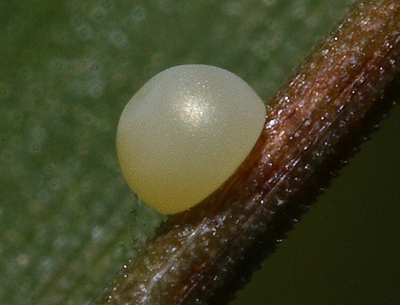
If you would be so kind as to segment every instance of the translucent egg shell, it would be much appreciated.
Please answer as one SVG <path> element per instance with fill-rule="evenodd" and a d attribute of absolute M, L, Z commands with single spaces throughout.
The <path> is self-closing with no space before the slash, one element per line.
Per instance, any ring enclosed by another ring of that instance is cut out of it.
<path fill-rule="evenodd" d="M 182 65 L 167 69 L 151 78 L 133 97 L 124 109 L 119 122 L 117 134 L 117 152 L 123 174 L 132 190 L 145 202 L 161 213 L 170 214 L 181 212 L 199 203 L 219 187 L 232 175 L 249 153 L 260 135 L 265 121 L 266 109 L 263 102 L 247 83 L 234 74 L 221 68 L 205 65 Z"/>

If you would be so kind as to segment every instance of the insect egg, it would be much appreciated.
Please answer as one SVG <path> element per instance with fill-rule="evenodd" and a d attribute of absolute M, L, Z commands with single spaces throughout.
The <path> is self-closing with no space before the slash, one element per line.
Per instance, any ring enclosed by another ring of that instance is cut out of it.
<path fill-rule="evenodd" d="M 231 176 L 250 152 L 258 138 L 265 122 L 266 107 L 260 98 L 247 83 L 233 73 L 217 67 L 205 65 L 182 65 L 167 69 L 151 78 L 132 98 L 124 109 L 119 121 L 117 135 L 117 152 L 122 172 L 132 190 L 145 202 L 161 213 L 172 214 L 186 210 L 199 203 L 219 187 Z"/>

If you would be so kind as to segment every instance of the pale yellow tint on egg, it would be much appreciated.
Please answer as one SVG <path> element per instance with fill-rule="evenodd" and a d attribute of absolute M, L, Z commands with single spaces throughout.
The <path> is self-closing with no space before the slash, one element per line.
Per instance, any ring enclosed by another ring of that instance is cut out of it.
<path fill-rule="evenodd" d="M 145 202 L 161 213 L 172 214 L 186 210 L 199 203 L 219 187 L 233 174 L 251 150 L 260 135 L 265 121 L 266 109 L 263 102 L 247 83 L 229 71 L 216 67 L 204 65 L 183 65 L 170 68 L 154 76 L 136 93 L 126 106 L 120 118 L 117 134 L 117 150 L 122 172 L 132 190 Z"/>

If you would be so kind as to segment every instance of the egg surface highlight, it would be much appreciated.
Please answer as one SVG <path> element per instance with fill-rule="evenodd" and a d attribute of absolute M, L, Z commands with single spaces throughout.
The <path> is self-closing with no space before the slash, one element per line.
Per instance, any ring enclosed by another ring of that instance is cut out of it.
<path fill-rule="evenodd" d="M 247 83 L 233 73 L 217 67 L 205 65 L 182 65 L 167 69 L 151 78 L 132 98 L 126 106 L 120 118 L 117 134 L 117 152 L 123 174 L 132 190 L 146 203 L 161 213 L 172 214 L 186 210 L 199 203 L 225 182 L 235 171 L 250 152 L 258 138 L 265 123 L 266 107 L 260 98 Z"/>

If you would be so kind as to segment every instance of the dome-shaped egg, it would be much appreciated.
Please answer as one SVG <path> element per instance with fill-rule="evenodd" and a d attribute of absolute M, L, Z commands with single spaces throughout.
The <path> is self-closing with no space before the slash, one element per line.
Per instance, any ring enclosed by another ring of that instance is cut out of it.
<path fill-rule="evenodd" d="M 119 122 L 117 134 L 117 152 L 123 174 L 132 190 L 145 202 L 161 213 L 172 214 L 186 210 L 199 203 L 219 187 L 234 173 L 253 147 L 261 132 L 265 121 L 266 109 L 263 102 L 247 83 L 234 74 L 221 68 L 205 65 L 182 65 L 167 69 L 150 79 L 133 97 L 124 109 Z"/>

